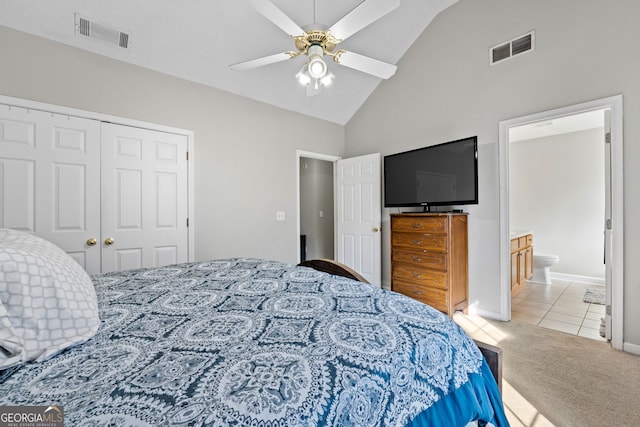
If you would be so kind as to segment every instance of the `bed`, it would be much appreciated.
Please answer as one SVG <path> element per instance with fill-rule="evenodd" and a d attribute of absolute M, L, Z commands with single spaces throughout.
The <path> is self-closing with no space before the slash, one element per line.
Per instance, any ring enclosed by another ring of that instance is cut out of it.
<path fill-rule="evenodd" d="M 412 299 L 348 278 L 306 267 L 253 258 L 236 258 L 110 273 L 91 278 L 95 291 L 100 322 L 96 334 L 36 361 L 17 363 L 0 371 L 0 405 L 62 405 L 67 425 L 136 425 L 285 426 L 465 426 L 469 422 L 507 426 L 498 386 L 476 344 L 449 317 Z"/>

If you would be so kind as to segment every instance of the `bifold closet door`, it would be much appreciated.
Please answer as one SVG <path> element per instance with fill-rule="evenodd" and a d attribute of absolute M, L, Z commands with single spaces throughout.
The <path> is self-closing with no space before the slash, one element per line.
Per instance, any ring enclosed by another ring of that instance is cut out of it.
<path fill-rule="evenodd" d="M 166 265 L 188 261 L 187 198 L 187 136 L 106 123 L 102 123 L 101 135 L 102 159 L 101 197 L 102 211 L 102 272 Z"/>
<path fill-rule="evenodd" d="M 68 253 L 90 273 L 100 273 L 100 248 L 97 242 L 100 237 L 100 122 L 92 120 L 22 108 L 0 105 L 0 202 L 0 227 L 17 229 L 33 233 L 56 244 Z"/>

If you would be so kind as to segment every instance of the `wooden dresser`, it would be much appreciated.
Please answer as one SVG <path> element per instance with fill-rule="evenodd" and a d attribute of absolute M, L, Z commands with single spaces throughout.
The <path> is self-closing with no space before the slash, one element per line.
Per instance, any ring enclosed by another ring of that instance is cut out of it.
<path fill-rule="evenodd" d="M 391 214 L 391 286 L 392 290 L 421 301 L 451 316 L 458 310 L 466 312 L 468 304 L 468 234 L 467 229 L 468 213 L 405 213 L 407 214 Z"/>

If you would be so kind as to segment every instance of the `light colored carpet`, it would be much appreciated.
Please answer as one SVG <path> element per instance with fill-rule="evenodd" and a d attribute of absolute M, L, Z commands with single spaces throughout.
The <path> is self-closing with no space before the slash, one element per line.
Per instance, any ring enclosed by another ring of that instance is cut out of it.
<path fill-rule="evenodd" d="M 583 299 L 584 302 L 605 305 L 605 286 L 596 285 L 588 288 L 585 292 Z"/>
<path fill-rule="evenodd" d="M 515 321 L 503 322 L 483 319 L 479 317 L 456 314 L 455 320 L 474 338 L 501 347 L 503 351 L 503 398 L 512 427 L 523 426 L 578 426 L 582 427 L 619 426 L 640 426 L 640 357 L 612 349 L 609 343 L 579 337 Z"/>

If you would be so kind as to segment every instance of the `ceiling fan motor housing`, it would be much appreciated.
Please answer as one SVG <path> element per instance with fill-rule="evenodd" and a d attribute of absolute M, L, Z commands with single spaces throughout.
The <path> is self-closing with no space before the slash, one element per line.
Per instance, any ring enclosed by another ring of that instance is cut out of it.
<path fill-rule="evenodd" d="M 340 41 L 334 37 L 326 30 L 307 30 L 303 35 L 294 37 L 296 47 L 301 54 L 307 54 L 310 47 L 316 45 L 321 47 L 324 54 L 331 54 Z"/>

